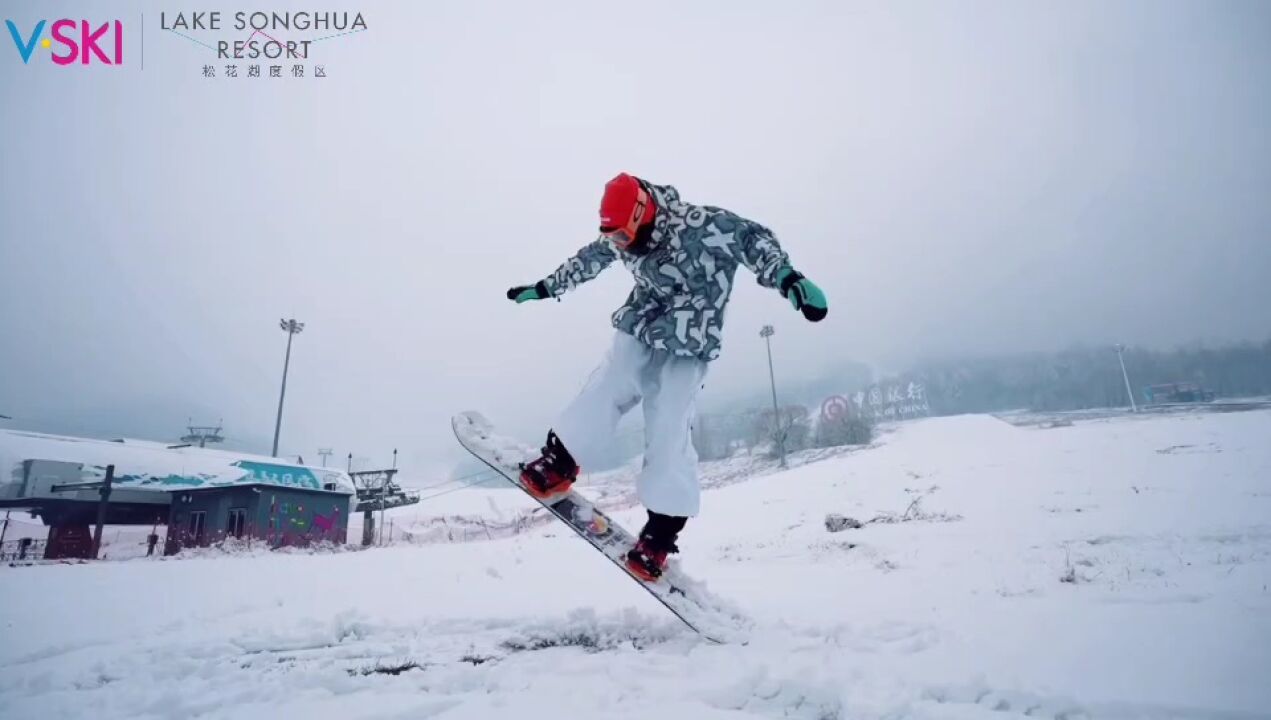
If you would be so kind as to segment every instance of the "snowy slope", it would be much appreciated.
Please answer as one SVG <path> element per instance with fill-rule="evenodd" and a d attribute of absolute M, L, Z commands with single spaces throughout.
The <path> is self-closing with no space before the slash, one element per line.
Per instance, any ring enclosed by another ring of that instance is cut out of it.
<path fill-rule="evenodd" d="M 545 524 L 551 519 L 537 504 L 525 502 L 524 494 L 488 469 L 473 476 L 427 485 L 420 489 L 422 503 L 386 511 L 386 536 L 397 542 L 463 542 L 505 537 Z M 583 473 L 576 486 L 604 510 L 611 511 L 628 508 L 638 504 L 633 485 L 641 464 L 638 457 L 620 468 L 597 473 Z M 699 465 L 699 478 L 704 488 L 715 489 L 778 471 L 778 461 L 759 454 L 741 454 L 728 459 L 703 462 Z M 789 466 L 794 467 L 860 451 L 860 446 L 802 450 L 789 455 Z M 361 538 L 362 515 L 350 516 L 349 538 Z"/>
<path fill-rule="evenodd" d="M 369 551 L 0 568 L 0 717 L 417 718 L 682 718 L 1148 718 L 1267 717 L 1271 690 L 1271 411 L 1232 414 L 1106 420 L 1053 429 L 1019 428 L 982 416 L 935 419 L 904 425 L 875 448 L 709 491 L 681 543 L 685 569 L 749 612 L 759 625 L 749 645 L 712 646 L 692 636 L 580 541 L 555 526 L 497 541 L 396 547 Z M 832 535 L 821 524 L 827 511 L 884 520 Z M 635 526 L 642 513 L 631 508 L 618 516 Z"/>

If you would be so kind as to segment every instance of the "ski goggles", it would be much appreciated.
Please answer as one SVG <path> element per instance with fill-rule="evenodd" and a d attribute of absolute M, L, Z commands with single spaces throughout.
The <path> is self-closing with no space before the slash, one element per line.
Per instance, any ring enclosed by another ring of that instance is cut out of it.
<path fill-rule="evenodd" d="M 643 223 L 651 205 L 649 194 L 643 187 L 638 187 L 635 202 L 630 216 L 625 224 L 621 226 L 600 228 L 601 234 L 607 237 L 620 249 L 627 250 L 635 244 L 638 230 Z"/>

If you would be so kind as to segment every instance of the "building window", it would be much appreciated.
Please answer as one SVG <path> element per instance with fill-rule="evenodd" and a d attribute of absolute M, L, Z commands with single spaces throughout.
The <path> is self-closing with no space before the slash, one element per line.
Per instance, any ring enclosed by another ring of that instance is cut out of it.
<path fill-rule="evenodd" d="M 195 545 L 201 545 L 204 537 L 206 511 L 191 511 L 190 516 L 189 533 Z"/>
<path fill-rule="evenodd" d="M 229 513 L 227 527 L 228 535 L 237 538 L 241 538 L 245 528 L 246 508 L 230 508 Z"/>

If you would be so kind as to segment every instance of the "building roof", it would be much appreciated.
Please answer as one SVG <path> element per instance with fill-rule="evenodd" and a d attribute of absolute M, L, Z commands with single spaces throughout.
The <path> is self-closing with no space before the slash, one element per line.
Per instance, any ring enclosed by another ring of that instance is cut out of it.
<path fill-rule="evenodd" d="M 39 460 L 80 464 L 81 481 L 102 480 L 108 465 L 115 465 L 114 487 L 162 492 L 237 485 L 268 485 L 320 490 L 335 484 L 337 493 L 355 494 L 355 485 L 343 470 L 302 465 L 275 458 L 227 450 L 192 447 L 172 447 L 151 441 L 93 439 L 0 429 L 0 499 L 21 497 L 25 460 Z"/>
<path fill-rule="evenodd" d="M 196 494 L 223 491 L 233 489 L 243 489 L 254 488 L 269 491 L 291 491 L 304 493 L 335 494 L 349 495 L 349 492 L 345 489 L 328 490 L 323 488 L 312 488 L 296 486 L 286 486 L 272 483 L 260 482 L 247 482 L 227 485 L 194 487 L 190 488 L 172 489 L 171 492 L 183 492 Z"/>

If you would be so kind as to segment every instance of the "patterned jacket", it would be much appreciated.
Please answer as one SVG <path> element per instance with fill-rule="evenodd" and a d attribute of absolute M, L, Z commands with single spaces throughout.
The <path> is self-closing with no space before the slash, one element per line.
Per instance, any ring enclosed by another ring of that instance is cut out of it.
<path fill-rule="evenodd" d="M 776 288 L 778 271 L 790 261 L 769 229 L 720 208 L 694 205 L 682 202 L 675 187 L 650 185 L 658 207 L 648 251 L 638 255 L 618 249 L 605 235 L 582 248 L 542 282 L 554 298 L 597 276 L 617 258 L 629 269 L 637 282 L 624 304 L 612 316 L 613 326 L 655 349 L 709 361 L 719 357 L 725 308 L 732 289 L 734 276 L 739 263 L 751 270 L 762 287 Z"/>

